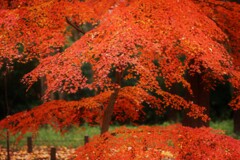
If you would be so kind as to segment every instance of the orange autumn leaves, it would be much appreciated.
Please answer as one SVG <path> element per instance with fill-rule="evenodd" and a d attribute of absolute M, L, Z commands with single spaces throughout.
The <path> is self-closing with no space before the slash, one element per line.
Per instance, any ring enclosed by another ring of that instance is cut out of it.
<path fill-rule="evenodd" d="M 182 97 L 163 91 L 157 78 L 162 77 L 167 89 L 171 88 L 173 84 L 181 84 L 191 94 L 191 85 L 186 79 L 186 75 L 201 74 L 202 80 L 207 89 L 214 89 L 217 83 L 225 83 L 230 80 L 236 90 L 235 95 L 239 97 L 239 82 L 240 76 L 236 61 L 228 51 L 227 45 L 235 46 L 228 34 L 223 32 L 223 28 L 219 27 L 213 19 L 204 12 L 204 6 L 199 5 L 190 0 L 171 1 L 163 0 L 156 1 L 152 0 L 101 0 L 97 1 L 59 0 L 45 1 L 16 1 L 11 8 L 4 4 L 0 11 L 0 36 L 0 67 L 7 63 L 11 65 L 14 61 L 25 62 L 38 57 L 40 64 L 34 70 L 24 76 L 23 82 L 30 87 L 41 78 L 45 76 L 47 87 L 45 98 L 54 92 L 75 93 L 84 88 L 94 90 L 99 94 L 94 97 L 71 102 L 59 101 L 48 102 L 39 107 L 46 112 L 56 124 L 67 124 L 85 116 L 85 119 L 99 118 L 92 116 L 100 112 L 100 108 L 104 106 L 112 90 L 117 87 L 124 87 L 114 81 L 110 74 L 121 73 L 121 80 L 132 79 L 137 79 L 135 90 L 124 92 L 127 88 L 122 88 L 122 95 L 116 103 L 116 115 L 124 110 L 134 121 L 138 116 L 136 110 L 141 111 L 142 104 L 141 96 L 145 96 L 144 100 L 150 100 L 161 112 L 164 106 L 169 106 L 178 109 L 191 108 L 192 116 L 206 118 L 201 107 L 186 101 Z M 66 21 L 66 16 L 79 27 L 86 22 L 94 24 L 94 28 L 62 52 L 58 52 L 66 43 L 72 29 Z M 87 63 L 91 64 L 93 76 L 91 84 L 81 68 Z M 81 106 L 82 110 L 78 115 L 70 113 L 76 113 L 73 106 Z M 46 123 L 40 116 L 38 121 L 36 117 L 36 124 Z M 28 123 L 34 119 L 30 115 L 24 123 Z M 235 100 L 232 105 L 239 106 L 239 102 Z M 152 93 L 159 95 L 159 99 L 153 97 Z M 230 15 L 236 12 L 225 11 Z M 56 114 L 50 113 L 52 108 Z M 95 111 L 90 112 L 91 106 Z M 116 116 L 120 119 L 126 117 Z M 65 108 L 68 104 L 72 107 Z M 232 4 L 238 9 L 238 5 Z M 44 117 L 43 113 L 38 115 Z M 74 115 L 68 118 L 67 115 Z M 219 24 L 224 24 L 220 20 Z M 235 27 L 235 23 L 231 24 Z"/>
<path fill-rule="evenodd" d="M 56 100 L 49 102 L 47 102 L 29 111 L 25 111 L 9 116 L 0 122 L 1 129 L 7 128 L 12 134 L 16 134 L 21 131 L 20 137 L 24 134 L 28 132 L 37 132 L 42 125 L 47 124 L 53 126 L 56 130 L 64 132 L 66 127 L 75 124 L 79 124 L 83 121 L 92 124 L 100 124 L 102 116 L 104 110 L 107 106 L 112 91 L 107 91 L 93 97 L 85 98 L 81 100 L 77 101 L 72 101 Z M 190 109 L 190 114 L 195 117 L 199 117 L 206 121 L 208 117 L 203 114 L 203 108 L 195 105 L 196 104 L 189 103 L 182 98 L 176 95 L 172 95 L 166 92 L 159 93 L 164 97 L 162 101 L 153 96 L 150 96 L 147 92 L 140 88 L 134 87 L 125 87 L 120 89 L 120 91 L 114 107 L 114 112 L 113 116 L 116 121 L 123 122 L 129 120 L 133 122 L 141 120 L 140 117 L 145 115 L 143 110 L 144 106 L 144 103 L 146 103 L 153 108 L 155 108 L 159 113 L 164 112 L 164 106 L 169 106 L 175 109 L 180 110 L 186 108 Z M 1 130 L 3 135 L 5 135 L 4 130 Z"/>
<path fill-rule="evenodd" d="M 0 22 L 0 49 L 0 69 L 3 65 L 3 60 L 7 60 L 4 63 L 11 64 L 15 61 L 24 62 L 32 60 L 34 58 L 44 58 L 55 53 L 59 52 L 59 49 L 64 47 L 71 32 L 66 21 L 67 17 L 78 25 L 78 26 L 87 22 L 96 23 L 102 14 L 106 12 L 112 3 L 107 4 L 104 0 L 97 3 L 90 1 L 84 3 L 77 0 L 72 1 L 62 0 L 61 1 L 55 0 L 33 0 L 35 1 L 23 0 L 12 1 L 3 0 L 1 2 L 0 15 L 1 15 Z M 11 6 L 8 6 L 8 2 L 10 2 Z M 101 12 L 97 11 L 101 8 Z M 101 4 L 105 2 L 105 5 Z"/>
<path fill-rule="evenodd" d="M 205 159 L 217 160 L 222 159 L 240 159 L 240 142 L 237 140 L 222 134 L 221 131 L 214 130 L 209 128 L 194 128 L 184 127 L 178 124 L 176 125 L 171 125 L 166 127 L 160 126 L 141 126 L 137 128 L 130 129 L 125 127 L 122 127 L 110 132 L 100 136 L 96 136 L 89 141 L 91 142 L 77 150 L 77 159 L 116 159 L 114 158 L 123 159 L 166 159 L 189 160 L 194 159 L 198 160 Z"/>
<path fill-rule="evenodd" d="M 224 76 L 231 75 L 231 59 L 223 45 L 218 42 L 223 42 L 227 41 L 227 37 L 216 24 L 204 15 L 196 11 L 198 6 L 186 0 L 177 2 L 173 1 L 160 1 L 156 2 L 143 0 L 144 1 L 132 1 L 128 3 L 116 3 L 111 12 L 107 12 L 99 20 L 99 25 L 87 33 L 61 54 L 51 57 L 42 60 L 39 66 L 25 77 L 25 82 L 31 86 L 40 77 L 46 76 L 48 85 L 47 94 L 56 91 L 64 91 L 73 93 L 83 88 L 100 88 L 100 90 L 111 89 L 116 86 L 108 76 L 112 68 L 116 68 L 116 72 L 121 72 L 126 71 L 132 74 L 136 73 L 139 77 L 138 86 L 148 90 L 161 90 L 156 79 L 159 76 L 164 78 L 165 84 L 169 87 L 175 83 L 181 83 L 190 91 L 190 86 L 184 76 L 186 70 L 191 74 L 203 74 L 204 80 L 213 88 L 217 80 L 221 81 L 225 81 Z M 82 65 L 87 62 L 92 64 L 93 76 L 94 81 L 90 84 L 87 83 L 85 77 L 80 69 Z M 185 57 L 184 62 L 179 57 Z M 184 12 L 181 8 L 185 8 Z M 158 65 L 154 64 L 154 60 Z"/>

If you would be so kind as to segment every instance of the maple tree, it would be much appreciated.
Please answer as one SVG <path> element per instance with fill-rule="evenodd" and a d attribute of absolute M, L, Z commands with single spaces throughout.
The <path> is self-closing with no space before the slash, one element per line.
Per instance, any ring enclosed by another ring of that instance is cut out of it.
<path fill-rule="evenodd" d="M 235 90 L 235 96 L 230 105 L 235 109 L 239 109 L 240 105 L 239 96 L 240 80 L 239 63 L 238 53 L 239 32 L 234 32 L 239 25 L 239 7 L 236 3 L 222 2 L 235 9 L 219 11 L 225 13 L 231 22 L 231 26 L 227 27 L 220 14 L 210 14 L 212 8 L 211 3 L 219 6 L 217 1 L 201 1 L 181 0 L 171 1 L 163 0 L 159 1 L 149 0 L 87 0 L 83 1 L 75 0 L 25 0 L 9 1 L 1 1 L 0 20 L 0 67 L 12 69 L 12 62 L 24 63 L 33 59 L 38 59 L 40 63 L 35 69 L 23 77 L 23 82 L 30 87 L 41 78 L 45 77 L 47 87 L 44 98 L 47 99 L 50 94 L 56 92 L 75 93 L 85 88 L 95 90 L 96 96 L 68 102 L 63 100 L 48 102 L 30 111 L 22 112 L 8 117 L 0 122 L 2 128 L 7 128 L 14 133 L 32 131 L 37 131 L 39 126 L 46 123 L 62 129 L 67 125 L 74 123 L 79 123 L 79 118 L 89 122 L 101 123 L 101 133 L 107 132 L 113 113 L 119 121 L 129 118 L 134 121 L 139 118 L 139 114 L 144 114 L 142 110 L 144 101 L 161 113 L 167 106 L 176 109 L 190 109 L 189 116 L 207 121 L 208 117 L 204 113 L 204 107 L 198 105 L 186 100 L 182 97 L 164 90 L 159 86 L 158 78 L 161 77 L 164 81 L 166 88 L 171 88 L 173 84 L 180 84 L 194 97 L 191 86 L 185 74 L 192 76 L 200 74 L 204 89 L 209 90 L 214 89 L 218 83 L 231 82 Z M 81 68 L 86 64 L 90 64 L 93 75 L 91 82 Z M 81 34 L 80 39 L 70 45 L 69 38 L 74 29 Z M 123 81 L 136 80 L 135 86 L 124 86 Z M 81 27 L 88 23 L 92 24 L 93 29 L 87 32 Z M 229 55 L 229 48 L 235 53 Z M 227 33 L 222 32 L 229 29 Z"/>
<path fill-rule="evenodd" d="M 227 34 L 228 38 L 228 43 L 224 43 L 225 47 L 229 54 L 233 57 L 232 60 L 234 71 L 233 69 L 232 74 L 235 74 L 237 78 L 238 77 L 240 66 L 240 56 L 239 52 L 240 50 L 239 46 L 240 40 L 239 36 L 240 34 L 239 28 L 240 24 L 239 20 L 240 12 L 239 4 L 235 3 L 218 1 L 209 0 L 205 1 L 199 1 L 195 0 L 196 4 L 200 6 L 201 10 L 201 12 L 208 16 L 211 20 L 213 20 L 224 33 Z M 235 94 L 235 100 L 231 103 L 234 103 L 232 105 L 240 104 L 239 103 L 239 87 L 240 89 L 239 83 L 239 79 L 229 79 L 229 80 L 233 85 L 238 93 Z"/>
<path fill-rule="evenodd" d="M 96 136 L 92 138 L 90 143 L 87 144 L 83 147 L 77 149 L 77 159 L 112 159 L 116 158 L 121 159 L 168 159 L 187 160 L 194 159 L 198 160 L 203 159 L 210 159 L 214 160 L 223 159 L 236 159 L 240 158 L 240 154 L 239 141 L 225 135 L 219 131 L 204 127 L 205 128 L 196 128 L 184 127 L 178 124 L 176 125 L 171 125 L 166 127 L 160 126 L 148 127 L 150 126 L 142 126 L 134 129 L 130 129 L 125 127 L 120 128 L 105 134 L 101 136 Z"/>
<path fill-rule="evenodd" d="M 225 45 L 224 43 L 225 47 L 233 58 L 233 62 L 234 64 L 235 70 L 239 71 L 240 62 L 239 51 L 239 42 L 240 44 L 239 32 L 240 22 L 239 24 L 240 11 L 239 6 L 234 3 L 225 3 L 221 1 L 213 1 L 210 0 L 206 1 L 195 1 L 197 5 L 199 5 L 201 9 L 201 11 L 205 14 L 212 20 L 227 34 L 229 38 L 229 43 Z M 238 90 L 234 89 L 234 93 L 235 91 L 237 93 L 233 96 L 235 100 L 229 104 L 235 106 L 233 105 L 239 104 L 240 97 L 239 96 L 239 90 L 240 86 L 237 86 L 239 80 L 237 81 L 232 81 L 235 85 Z M 239 110 L 235 111 L 234 112 L 234 132 L 236 133 L 240 132 L 239 121 Z"/>

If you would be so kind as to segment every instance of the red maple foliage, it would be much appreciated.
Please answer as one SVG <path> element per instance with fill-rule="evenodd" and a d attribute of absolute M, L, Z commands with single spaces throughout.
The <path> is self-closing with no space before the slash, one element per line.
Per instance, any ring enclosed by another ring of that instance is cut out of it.
<path fill-rule="evenodd" d="M 75 101 L 56 100 L 47 102 L 31 110 L 27 111 L 20 112 L 12 116 L 9 116 L 0 122 L 1 128 L 7 128 L 13 134 L 19 134 L 19 140 L 27 132 L 37 133 L 38 129 L 43 125 L 48 124 L 52 126 L 55 129 L 64 133 L 67 125 L 68 126 L 75 124 L 79 125 L 83 121 L 93 125 L 102 123 L 103 112 L 107 105 L 110 99 L 111 91 L 107 91 L 96 96 L 82 99 L 83 100 Z M 161 105 L 165 105 L 165 101 L 161 101 L 154 96 L 150 96 L 147 92 L 140 88 L 132 87 L 124 87 L 120 91 L 114 106 L 114 111 L 115 120 L 122 122 L 129 120 L 132 122 L 139 120 L 140 116 L 144 116 L 145 114 L 143 110 L 143 102 L 147 103 L 153 107 L 160 107 L 156 109 L 160 115 L 164 109 Z M 175 96 L 168 105 L 170 105 L 176 109 L 180 110 L 184 108 L 188 108 L 191 110 L 190 114 L 197 117 L 202 112 L 196 105 L 192 104 L 190 105 L 186 102 L 182 104 L 178 103 L 183 101 L 179 96 Z M 1 130 L 2 134 L 3 138 L 6 136 L 5 132 Z M 202 115 L 203 118 L 208 118 L 204 115 Z M 166 93 L 166 97 L 171 95 Z"/>
<path fill-rule="evenodd" d="M 227 2 L 211 0 L 201 1 L 203 0 L 194 0 L 196 4 L 200 6 L 200 11 L 206 15 L 217 24 L 217 25 L 228 37 L 228 42 L 223 44 L 228 52 L 233 58 L 232 59 L 232 63 L 234 63 L 233 67 L 234 69 L 231 74 L 235 77 L 239 77 L 240 65 L 240 29 L 239 31 L 240 25 L 240 9 L 239 4 L 238 4 L 231 2 Z M 234 79 L 230 79 L 231 84 L 236 88 L 234 99 L 230 104 L 232 106 L 236 109 L 239 109 L 240 105 L 240 94 L 239 90 L 240 86 L 239 82 L 240 78 L 232 78 Z"/>
<path fill-rule="evenodd" d="M 100 136 L 96 136 L 91 139 L 89 143 L 82 147 L 77 150 L 77 159 L 115 159 L 115 158 L 123 160 L 126 159 L 142 159 L 140 160 L 149 159 L 164 159 L 187 160 L 196 160 L 209 159 L 213 160 L 228 159 L 232 160 L 240 158 L 240 141 L 227 136 L 223 134 L 219 131 L 208 128 L 196 128 L 184 127 L 180 125 L 171 125 L 167 127 L 156 126 L 152 127 L 147 126 L 143 126 L 133 129 L 122 127 L 109 133 L 106 133 Z"/>
<path fill-rule="evenodd" d="M 20 130 L 24 133 L 28 130 L 36 130 L 39 125 L 46 123 L 50 123 L 60 128 L 82 118 L 88 121 L 93 119 L 104 125 L 111 120 L 112 113 L 120 120 L 129 118 L 135 121 L 142 110 L 143 101 L 151 104 L 161 112 L 168 106 L 178 109 L 191 108 L 190 116 L 199 117 L 205 121 L 209 119 L 203 113 L 202 107 L 187 101 L 183 98 L 163 90 L 159 84 L 158 77 L 162 77 L 167 88 L 171 88 L 173 84 L 179 83 L 190 93 L 192 93 L 191 86 L 186 78 L 186 74 L 191 75 L 201 74 L 202 81 L 208 90 L 213 89 L 219 83 L 231 82 L 236 91 L 235 98 L 231 103 L 234 109 L 240 108 L 239 94 L 240 82 L 239 60 L 232 60 L 240 52 L 236 48 L 240 32 L 234 32 L 239 25 L 239 4 L 221 1 L 232 9 L 220 8 L 219 12 L 210 15 L 211 10 L 218 9 L 220 2 L 216 1 L 206 1 L 176 0 L 172 1 L 162 0 L 158 1 L 152 0 L 87 0 L 83 1 L 75 0 L 23 0 L 13 1 L 0 1 L 1 6 L 0 13 L 0 67 L 9 66 L 14 62 L 25 62 L 36 58 L 41 62 L 34 70 L 24 76 L 23 82 L 30 87 L 41 78 L 45 76 L 47 88 L 45 98 L 54 92 L 75 93 L 80 90 L 86 88 L 94 90 L 99 94 L 94 97 L 71 102 L 61 101 L 48 102 L 30 111 L 21 113 L 11 116 L 0 122 L 2 127 L 7 127 L 14 132 Z M 93 82 L 89 82 L 81 69 L 85 63 L 91 64 L 93 76 Z M 81 38 L 65 49 L 64 47 L 68 42 L 72 30 L 76 30 L 82 34 Z M 121 81 L 130 79 L 136 79 L 137 83 L 134 88 L 121 86 Z M 92 30 L 85 32 L 80 27 L 88 22 L 94 26 Z M 226 13 L 227 20 L 231 21 L 231 25 L 227 26 L 219 13 Z M 230 54 L 228 50 L 232 50 L 235 54 Z M 114 72 L 114 78 L 109 75 Z M 124 110 L 124 117 L 120 114 Z M 105 127 L 103 133 L 109 128 Z M 157 98 L 151 95 L 157 95 Z M 27 124 L 31 124 L 30 128 Z"/>

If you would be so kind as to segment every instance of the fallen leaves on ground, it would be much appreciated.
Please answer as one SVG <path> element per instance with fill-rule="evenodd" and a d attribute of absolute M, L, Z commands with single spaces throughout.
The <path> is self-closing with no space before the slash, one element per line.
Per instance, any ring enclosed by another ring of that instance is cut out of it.
<path fill-rule="evenodd" d="M 51 147 L 45 146 L 37 146 L 33 148 L 33 152 L 32 153 L 28 153 L 27 151 L 27 147 L 21 147 L 23 148 L 16 150 L 18 149 L 10 150 L 10 152 L 11 160 L 31 160 L 35 159 L 42 160 L 49 160 L 50 158 L 50 153 Z M 75 155 L 75 149 L 73 148 L 61 147 L 57 147 L 56 150 L 56 159 L 61 160 L 70 160 L 74 159 Z M 7 155 L 7 151 L 5 147 L 0 146 L 0 160 L 5 160 Z"/>

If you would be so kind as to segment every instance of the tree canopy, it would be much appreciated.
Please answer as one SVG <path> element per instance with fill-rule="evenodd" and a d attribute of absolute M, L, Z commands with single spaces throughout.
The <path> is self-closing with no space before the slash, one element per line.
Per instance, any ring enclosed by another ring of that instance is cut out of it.
<path fill-rule="evenodd" d="M 23 77 L 23 82 L 30 87 L 41 78 L 45 76 L 47 88 L 44 98 L 47 98 L 53 92 L 75 93 L 80 90 L 86 88 L 96 91 L 96 96 L 88 99 L 82 99 L 72 105 L 68 107 L 69 102 L 55 101 L 61 105 L 50 102 L 43 104 L 50 111 L 55 112 L 49 120 L 61 117 L 62 112 L 60 107 L 64 106 L 69 111 L 73 109 L 75 114 L 83 108 L 88 109 L 101 108 L 105 109 L 107 105 L 105 101 L 108 94 L 111 102 L 111 94 L 115 93 L 116 97 L 112 105 L 121 106 L 126 109 L 136 107 L 144 102 L 151 104 L 161 111 L 168 106 L 176 109 L 191 108 L 190 116 L 199 117 L 206 121 L 208 117 L 203 113 L 203 108 L 177 95 L 163 90 L 157 78 L 162 78 L 166 87 L 171 88 L 173 84 L 181 84 L 187 92 L 192 93 L 191 86 L 185 75 L 200 75 L 206 90 L 214 89 L 217 84 L 230 82 L 235 90 L 235 94 L 231 104 L 234 109 L 240 108 L 240 98 L 239 91 L 240 87 L 239 50 L 239 30 L 240 8 L 238 4 L 232 2 L 191 0 L 176 0 L 172 1 L 162 0 L 157 1 L 153 0 L 87 0 L 83 1 L 75 0 L 38 0 L 30 1 L 26 0 L 10 1 L 0 1 L 1 6 L 0 15 L 0 67 L 5 67 L 11 68 L 13 61 L 24 62 L 34 59 L 38 59 L 40 63 L 35 69 Z M 17 121 L 13 115 L 0 122 L 3 127 L 13 123 L 13 128 L 21 124 L 31 122 L 40 115 L 31 112 L 18 113 L 18 117 L 27 115 L 26 121 Z M 91 83 L 81 68 L 86 64 L 90 64 L 93 75 Z M 73 29 L 81 34 L 80 39 L 69 45 L 69 38 Z M 136 86 L 122 86 L 122 80 L 137 80 Z M 92 24 L 93 29 L 86 31 L 81 27 L 88 23 Z M 132 109 L 125 110 L 126 115 L 134 114 Z M 39 111 L 45 110 L 40 106 Z M 100 97 L 98 102 L 95 97 Z M 68 118 L 66 112 L 64 118 Z M 225 24 L 230 21 L 230 25 Z M 135 108 L 135 112 L 140 111 Z"/>

